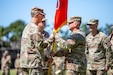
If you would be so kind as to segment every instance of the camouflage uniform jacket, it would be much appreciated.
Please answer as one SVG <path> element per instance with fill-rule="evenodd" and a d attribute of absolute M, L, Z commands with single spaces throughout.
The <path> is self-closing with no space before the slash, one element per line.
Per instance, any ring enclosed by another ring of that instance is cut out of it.
<path fill-rule="evenodd" d="M 10 57 L 9 59 L 10 56 L 9 55 L 7 56 L 5 57 L 7 58 L 3 57 L 2 56 L 1 63 L 1 68 L 2 70 L 9 69 L 10 69 L 11 61 Z"/>
<path fill-rule="evenodd" d="M 113 67 L 113 36 L 110 35 L 111 39 L 110 38 L 111 46 L 112 54 L 110 60 L 111 60 L 110 63 L 110 67 Z"/>
<path fill-rule="evenodd" d="M 25 68 L 34 68 L 41 67 L 42 69 L 42 63 L 43 59 L 41 54 L 44 48 L 43 47 L 42 45 L 41 47 L 42 40 L 44 40 L 49 37 L 49 35 L 46 31 L 42 32 L 39 30 L 41 30 L 38 26 L 31 22 L 31 23 L 28 24 L 25 28 L 22 35 L 21 42 L 21 46 L 20 61 L 20 67 Z"/>
<path fill-rule="evenodd" d="M 79 31 L 75 32 L 73 32 L 69 39 L 73 40 L 75 43 L 76 44 L 70 44 L 72 43 L 68 42 L 68 38 L 66 41 L 59 37 L 60 38 L 56 39 L 56 41 L 58 45 L 59 46 L 64 49 L 67 50 L 69 50 L 69 52 L 67 56 L 66 57 L 69 63 L 71 63 L 75 64 L 76 68 L 75 71 L 81 72 L 85 72 L 86 67 L 86 63 L 85 48 L 86 41 L 85 38 L 85 34 L 84 36 L 83 32 Z"/>
<path fill-rule="evenodd" d="M 111 48 L 113 52 L 113 35 L 110 41 L 111 43 Z"/>
<path fill-rule="evenodd" d="M 111 43 L 110 45 L 110 40 L 108 38 L 104 33 L 100 32 L 97 32 L 99 33 L 94 36 L 90 33 L 87 35 L 86 40 L 87 46 L 86 44 L 86 49 L 87 63 L 87 69 L 92 70 L 104 70 L 107 65 L 108 67 L 110 53 L 111 51 L 110 47 Z"/>
<path fill-rule="evenodd" d="M 16 69 L 20 68 L 20 58 L 16 58 L 15 61 L 14 65 Z"/>

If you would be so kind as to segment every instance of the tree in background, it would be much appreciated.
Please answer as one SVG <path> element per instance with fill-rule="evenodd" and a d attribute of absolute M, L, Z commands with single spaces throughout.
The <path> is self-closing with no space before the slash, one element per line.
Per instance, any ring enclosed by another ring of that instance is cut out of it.
<path fill-rule="evenodd" d="M 89 32 L 89 28 L 88 30 L 87 24 L 82 24 L 81 26 L 81 30 L 87 35 Z"/>
<path fill-rule="evenodd" d="M 106 24 L 104 29 L 103 27 L 103 32 L 108 36 L 109 36 L 111 32 L 111 28 L 112 24 L 107 24 Z"/>
<path fill-rule="evenodd" d="M 4 27 L 0 26 L 0 32 L 1 32 L 0 36 L 1 46 L 6 47 L 10 47 L 9 41 L 10 43 L 10 41 L 13 42 L 18 42 L 20 40 L 22 33 L 23 30 L 25 26 L 25 22 L 21 20 L 18 20 L 12 23 L 7 27 Z M 3 39 L 3 37 L 6 37 L 6 40 Z M 11 35 L 11 36 L 10 37 L 10 35 Z"/>
<path fill-rule="evenodd" d="M 10 24 L 9 28 L 11 29 L 10 32 L 12 35 L 10 39 L 10 41 L 19 41 L 21 37 L 22 33 L 23 30 L 25 26 L 25 22 L 21 20 L 18 20 L 16 21 L 11 24 Z"/>
<path fill-rule="evenodd" d="M 4 27 L 2 26 L 0 26 L 0 40 L 1 42 L 4 35 L 3 33 Z"/>

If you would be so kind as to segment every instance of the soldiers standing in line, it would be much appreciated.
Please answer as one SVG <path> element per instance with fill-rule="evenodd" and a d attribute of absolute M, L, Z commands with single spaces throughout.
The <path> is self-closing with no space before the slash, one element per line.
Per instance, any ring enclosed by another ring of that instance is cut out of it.
<path fill-rule="evenodd" d="M 19 75 L 21 73 L 20 64 L 20 54 L 18 53 L 16 58 L 15 61 L 14 65 L 15 67 L 16 75 Z"/>
<path fill-rule="evenodd" d="M 5 51 L 3 54 L 3 56 L 1 60 L 1 65 L 2 75 L 10 75 L 10 69 L 11 61 L 11 57 L 12 56 L 8 55 L 8 51 Z"/>
<path fill-rule="evenodd" d="M 108 71 L 109 62 L 111 51 L 110 46 L 111 46 L 109 38 L 102 32 L 98 31 L 98 24 L 99 24 L 97 19 L 92 19 L 90 20 L 89 20 L 87 25 L 89 25 L 90 33 L 87 35 L 86 40 L 86 45 L 87 43 L 86 48 L 87 63 L 87 75 L 106 75 L 107 69 Z"/>
<path fill-rule="evenodd" d="M 46 32 L 43 30 L 45 26 L 46 25 L 42 25 L 38 24 L 43 21 L 42 20 L 45 16 L 45 14 L 43 10 L 43 9 L 36 7 L 34 7 L 31 11 L 31 15 L 32 19 L 31 22 L 27 25 L 26 26 L 23 31 L 21 42 L 21 46 L 20 61 L 20 66 L 22 69 L 22 75 L 43 75 L 43 58 L 41 54 L 41 53 L 44 49 L 45 48 L 47 47 L 47 43 L 44 43 L 45 38 L 48 38 L 48 36 L 47 32 Z"/>
<path fill-rule="evenodd" d="M 111 61 L 109 69 L 109 74 L 112 75 L 113 75 L 113 52 L 112 52 Z M 111 46 L 112 51 L 113 51 L 113 24 L 111 27 L 111 33 L 109 37 L 110 38 Z"/>
<path fill-rule="evenodd" d="M 86 41 L 84 33 L 80 30 L 81 18 L 82 17 L 76 16 L 75 17 L 71 17 L 68 23 L 70 24 L 68 25 L 69 29 L 73 32 L 72 33 L 69 39 L 65 40 L 61 38 L 57 33 L 55 36 L 55 38 L 57 45 L 65 50 L 68 50 L 69 51 L 68 55 L 65 56 L 67 57 L 66 61 L 67 59 L 66 64 L 66 69 L 65 67 L 66 71 L 66 74 L 63 75 L 86 75 L 86 60 L 85 51 L 85 47 Z"/>

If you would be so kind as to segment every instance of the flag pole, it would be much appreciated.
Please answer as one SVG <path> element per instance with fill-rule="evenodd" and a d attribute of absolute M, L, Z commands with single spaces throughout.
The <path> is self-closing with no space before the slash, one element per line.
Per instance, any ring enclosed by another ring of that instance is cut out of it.
<path fill-rule="evenodd" d="M 54 38 L 52 45 L 51 52 L 50 56 L 51 56 L 49 61 L 48 62 L 49 65 L 48 70 L 48 75 L 51 75 L 51 65 L 53 64 L 51 64 L 53 60 L 52 58 L 54 55 L 55 43 L 56 43 Z M 53 32 L 54 37 L 56 33 L 57 32 Z"/>
<path fill-rule="evenodd" d="M 68 0 L 57 0 L 56 12 L 55 16 L 54 25 L 53 35 L 55 36 L 55 34 L 59 31 L 61 27 L 67 23 L 67 14 L 68 4 Z M 54 53 L 53 54 L 52 52 L 51 57 L 49 61 L 48 74 L 49 75 L 51 74 L 51 67 L 52 63 L 51 65 L 53 59 L 52 58 L 54 55 Z M 51 48 L 53 53 L 54 51 L 55 47 L 55 38 L 52 44 L 52 48 Z"/>

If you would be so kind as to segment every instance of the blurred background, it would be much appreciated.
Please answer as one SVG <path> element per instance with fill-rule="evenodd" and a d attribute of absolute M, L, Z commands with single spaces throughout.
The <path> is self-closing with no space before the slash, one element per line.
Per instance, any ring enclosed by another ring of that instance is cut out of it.
<path fill-rule="evenodd" d="M 54 19 L 56 8 L 56 4 L 57 0 L 17 0 L 19 1 L 13 0 L 0 0 L 0 59 L 1 59 L 3 52 L 7 50 L 11 56 L 11 62 L 12 60 L 11 68 L 14 68 L 14 61 L 16 58 L 16 54 L 20 52 L 20 44 L 22 32 L 25 26 L 30 22 L 31 18 L 30 12 L 32 7 L 36 6 L 39 7 L 43 8 L 46 14 L 47 22 L 46 21 L 46 26 L 45 30 L 49 32 L 49 34 L 51 34 L 53 30 L 54 23 Z M 68 19 L 72 16 L 81 16 L 82 18 L 81 30 L 87 35 L 89 32 L 87 25 L 86 25 L 88 20 L 92 18 L 100 19 L 99 20 L 99 27 L 98 29 L 103 32 L 104 32 L 108 37 L 111 32 L 111 28 L 110 30 L 111 25 L 113 25 L 113 4 L 113 0 L 78 0 L 69 0 L 68 9 Z M 61 36 L 65 39 L 67 39 L 70 34 L 70 30 L 69 32 L 67 25 L 63 26 L 59 32 Z M 1 67 L 1 63 L 0 65 Z"/>

